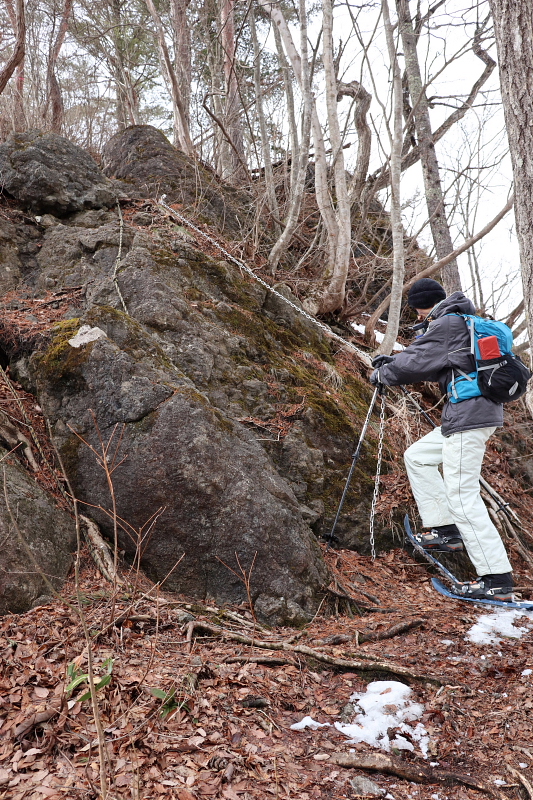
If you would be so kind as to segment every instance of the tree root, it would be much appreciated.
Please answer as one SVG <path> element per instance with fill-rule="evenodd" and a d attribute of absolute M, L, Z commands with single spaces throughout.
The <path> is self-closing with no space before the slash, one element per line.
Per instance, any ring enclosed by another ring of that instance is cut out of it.
<path fill-rule="evenodd" d="M 482 781 L 465 774 L 435 769 L 418 763 L 405 761 L 399 758 L 382 753 L 361 754 L 357 753 L 332 753 L 330 762 L 346 768 L 354 768 L 391 774 L 416 783 L 439 783 L 450 786 L 457 785 L 464 785 L 478 790 L 495 798 L 502 799 L 502 795 L 497 789 Z"/>
<path fill-rule="evenodd" d="M 421 618 L 399 623 L 383 631 L 378 632 L 358 633 L 358 643 L 381 641 L 387 639 L 389 639 L 425 624 L 427 620 L 424 618 Z"/>
<path fill-rule="evenodd" d="M 529 800 L 533 800 L 533 788 L 531 784 L 525 776 L 520 772 L 509 765 L 506 766 L 508 770 L 514 777 L 518 779 L 528 794 Z"/>
<path fill-rule="evenodd" d="M 356 607 L 359 614 L 362 615 L 361 612 L 372 613 L 391 613 L 399 610 L 395 608 L 386 608 L 370 606 L 364 604 L 346 592 L 342 592 L 334 589 L 328 586 L 325 590 L 328 594 L 335 598 L 350 604 Z"/>
<path fill-rule="evenodd" d="M 119 585 L 123 584 L 122 580 L 115 571 L 112 556 L 109 547 L 101 535 L 98 526 L 92 520 L 85 516 L 80 514 L 80 518 L 83 523 L 85 536 L 91 555 L 96 566 L 100 573 L 108 582 Z"/>
<path fill-rule="evenodd" d="M 380 661 L 363 662 L 350 659 L 337 658 L 303 645 L 291 645 L 285 642 L 275 641 L 265 641 L 240 634 L 199 620 L 189 622 L 186 628 L 186 639 L 190 651 L 192 647 L 194 631 L 202 632 L 250 646 L 269 650 L 282 651 L 299 654 L 342 670 L 368 672 L 384 672 L 412 680 L 427 681 L 440 686 L 448 682 L 435 676 L 414 673 L 404 667 Z"/>

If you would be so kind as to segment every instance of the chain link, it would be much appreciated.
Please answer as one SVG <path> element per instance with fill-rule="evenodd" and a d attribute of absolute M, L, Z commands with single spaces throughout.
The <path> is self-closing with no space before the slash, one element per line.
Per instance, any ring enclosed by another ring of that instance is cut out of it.
<path fill-rule="evenodd" d="M 119 246 L 117 255 L 114 266 L 112 279 L 124 311 L 127 315 L 129 313 L 118 283 L 118 270 L 121 264 L 123 244 L 124 220 L 120 204 L 117 198 L 117 208 L 119 219 Z"/>
<path fill-rule="evenodd" d="M 370 359 L 369 355 L 341 337 L 333 332 L 330 327 L 318 320 L 313 316 L 285 297 L 271 286 L 243 262 L 232 255 L 213 238 L 196 226 L 185 217 L 167 204 L 165 201 L 166 194 L 154 203 L 164 208 L 183 223 L 193 230 L 211 244 L 215 246 L 227 259 L 237 265 L 239 269 L 244 271 L 265 288 L 295 310 L 299 314 L 305 318 L 324 332 L 330 337 L 342 343 L 342 345 L 355 353 L 364 360 L 365 364 L 369 363 Z"/>
<path fill-rule="evenodd" d="M 375 520 L 377 502 L 379 495 L 379 488 L 383 449 L 384 439 L 385 419 L 386 403 L 384 391 L 381 395 L 381 403 L 380 420 L 377 462 L 374 489 L 371 507 L 370 520 L 370 543 L 372 560 L 376 559 L 374 526 Z"/>

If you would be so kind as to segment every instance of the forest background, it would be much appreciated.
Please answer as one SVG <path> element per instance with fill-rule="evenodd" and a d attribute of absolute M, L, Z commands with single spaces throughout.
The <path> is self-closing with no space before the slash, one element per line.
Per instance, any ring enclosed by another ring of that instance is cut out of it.
<path fill-rule="evenodd" d="M 389 317 L 388 333 L 380 349 L 390 352 L 401 319 L 401 289 L 424 269 L 441 276 L 448 291 L 464 289 L 479 308 L 511 323 L 521 350 L 527 350 L 517 242 L 509 202 L 512 180 L 489 3 L 454 0 L 345 3 L 272 3 L 261 0 L 187 0 L 112 2 L 5 0 L 1 7 L 0 139 L 32 127 L 61 133 L 97 156 L 112 134 L 130 125 L 151 124 L 167 133 L 178 148 L 208 165 L 221 180 L 252 191 L 258 220 L 268 217 L 271 235 L 267 243 L 252 235 L 252 249 L 262 247 L 271 275 L 288 282 L 310 311 L 365 322 L 370 339 L 378 315 Z M 481 232 L 485 234 L 456 258 L 448 258 L 442 271 L 434 265 Z M 375 216 L 384 208 L 390 211 L 390 220 L 376 243 Z M 312 194 L 320 213 L 315 220 L 305 199 Z"/>

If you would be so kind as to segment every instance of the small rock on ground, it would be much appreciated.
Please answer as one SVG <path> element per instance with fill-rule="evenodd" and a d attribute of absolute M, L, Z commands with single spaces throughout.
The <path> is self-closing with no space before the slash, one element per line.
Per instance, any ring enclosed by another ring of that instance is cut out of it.
<path fill-rule="evenodd" d="M 374 782 L 364 776 L 357 776 L 348 781 L 358 796 L 371 796 L 382 797 L 387 793 L 384 789 Z"/>

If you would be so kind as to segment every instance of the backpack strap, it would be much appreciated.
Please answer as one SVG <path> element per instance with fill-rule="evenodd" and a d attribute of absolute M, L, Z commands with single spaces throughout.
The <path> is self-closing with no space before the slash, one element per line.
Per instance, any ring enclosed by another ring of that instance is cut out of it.
<path fill-rule="evenodd" d="M 448 394 L 449 399 L 453 396 L 457 401 L 459 397 L 456 387 L 456 373 L 467 381 L 472 382 L 477 381 L 477 373 L 473 376 L 467 374 L 457 367 L 452 367 L 452 379 L 450 385 L 450 390 Z M 465 322 L 470 333 L 470 352 L 476 359 L 475 350 L 475 324 L 474 320 L 471 316 L 460 314 L 456 312 L 452 312 L 447 316 L 457 316 L 462 318 Z M 452 352 L 458 352 L 461 350 L 466 350 L 466 347 Z"/>

